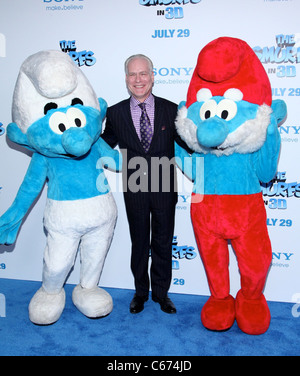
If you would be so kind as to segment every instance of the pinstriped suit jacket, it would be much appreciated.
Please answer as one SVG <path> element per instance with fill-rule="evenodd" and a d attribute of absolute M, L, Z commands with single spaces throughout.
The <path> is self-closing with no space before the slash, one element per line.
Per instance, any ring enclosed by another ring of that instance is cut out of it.
<path fill-rule="evenodd" d="M 120 102 L 107 109 L 106 125 L 102 137 L 112 148 L 118 144 L 123 156 L 123 183 L 124 197 L 128 204 L 131 200 L 137 204 L 137 200 L 144 200 L 147 196 L 147 191 L 151 194 L 153 199 L 161 206 L 171 203 L 176 203 L 177 195 L 176 168 L 174 162 L 174 141 L 178 142 L 181 146 L 186 147 L 177 134 L 175 126 L 175 120 L 177 113 L 177 105 L 163 98 L 154 96 L 155 102 L 154 132 L 149 151 L 145 153 L 135 129 L 132 119 L 130 109 L 130 98 Z"/>

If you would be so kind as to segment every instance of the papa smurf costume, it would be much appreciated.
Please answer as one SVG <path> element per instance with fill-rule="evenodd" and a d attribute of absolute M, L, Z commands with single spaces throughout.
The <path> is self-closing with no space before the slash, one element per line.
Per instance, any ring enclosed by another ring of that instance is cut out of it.
<path fill-rule="evenodd" d="M 260 182 L 268 182 L 275 176 L 280 147 L 280 137 L 277 124 L 286 116 L 286 107 L 283 101 L 272 101 L 270 82 L 262 65 L 247 43 L 239 39 L 226 37 L 221 37 L 209 43 L 200 52 L 187 94 L 187 102 L 180 105 L 176 124 L 179 135 L 194 152 L 191 156 L 176 144 L 177 162 L 183 170 L 194 182 L 191 207 L 191 217 L 198 248 L 205 268 L 211 295 L 201 311 L 201 319 L 204 326 L 212 330 L 226 330 L 232 326 L 235 318 L 240 329 L 249 334 L 262 334 L 268 329 L 270 322 L 270 313 L 263 291 L 272 255 L 266 222 L 266 213 L 261 192 Z M 230 295 L 228 241 L 230 241 L 236 254 L 241 278 L 241 288 L 235 299 Z"/>
<path fill-rule="evenodd" d="M 119 168 L 118 152 L 114 151 L 100 138 L 102 123 L 106 113 L 107 104 L 102 98 L 98 100 L 87 78 L 67 54 L 59 51 L 41 51 L 27 58 L 21 66 L 14 93 L 12 112 L 13 123 L 8 125 L 7 132 L 9 139 L 33 151 L 32 158 L 25 177 L 13 203 L 0 219 L 0 244 L 11 244 L 15 241 L 22 219 L 42 189 L 46 180 L 48 187 L 46 205 L 44 215 L 44 225 L 47 232 L 47 243 L 44 255 L 43 278 L 42 287 L 36 292 L 29 305 L 29 316 L 32 322 L 43 325 L 52 323 L 58 320 L 65 306 L 65 293 L 63 286 L 68 275 L 73 266 L 78 247 L 80 244 L 81 271 L 80 282 L 73 291 L 72 298 L 75 305 L 84 315 L 94 318 L 104 316 L 111 312 L 113 305 L 111 296 L 104 290 L 98 287 L 100 277 L 113 234 L 117 215 L 117 208 L 104 175 L 100 157 L 109 162 L 110 156 L 115 161 L 110 165 Z"/>

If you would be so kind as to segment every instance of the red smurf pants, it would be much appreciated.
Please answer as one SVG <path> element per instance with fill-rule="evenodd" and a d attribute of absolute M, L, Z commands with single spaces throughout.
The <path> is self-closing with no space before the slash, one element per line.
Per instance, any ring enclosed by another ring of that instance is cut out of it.
<path fill-rule="evenodd" d="M 272 251 L 267 229 L 265 208 L 261 193 L 247 195 L 204 195 L 201 200 L 197 199 L 197 195 L 192 195 L 191 216 L 197 244 L 206 273 L 211 294 L 214 298 L 221 299 L 228 297 L 230 289 L 229 274 L 229 261 L 228 240 L 230 240 L 236 255 L 241 278 L 241 289 L 246 299 L 258 299 L 262 294 L 272 257 Z"/>

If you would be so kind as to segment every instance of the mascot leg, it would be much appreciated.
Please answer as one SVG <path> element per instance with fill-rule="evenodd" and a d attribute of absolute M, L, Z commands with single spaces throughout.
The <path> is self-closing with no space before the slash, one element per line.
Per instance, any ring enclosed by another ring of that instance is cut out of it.
<path fill-rule="evenodd" d="M 80 283 L 74 288 L 72 296 L 73 303 L 81 313 L 90 318 L 99 318 L 107 315 L 113 310 L 113 303 L 112 298 L 108 292 L 98 286 L 106 256 L 110 246 L 113 235 L 117 217 L 117 208 L 113 197 L 110 193 L 98 197 L 96 205 L 97 214 L 101 216 L 96 227 L 87 233 L 82 237 L 80 246 L 81 268 L 81 272 Z"/>
<path fill-rule="evenodd" d="M 210 330 L 220 331 L 229 329 L 233 325 L 235 318 L 235 306 L 234 299 L 229 293 L 230 288 L 229 281 L 229 269 L 228 271 L 229 257 L 228 246 L 227 241 L 214 235 L 214 233 L 208 230 L 206 225 L 212 212 L 205 204 L 201 203 L 191 203 L 191 213 L 194 231 L 198 247 L 208 280 L 209 287 L 211 292 L 211 296 L 205 304 L 201 312 L 201 320 L 203 325 Z M 208 208 L 208 213 L 205 212 Z"/>
<path fill-rule="evenodd" d="M 253 213 L 255 213 L 249 221 L 249 231 L 237 239 L 232 240 L 232 244 L 236 253 L 241 277 L 241 288 L 236 297 L 236 318 L 239 328 L 247 334 L 261 334 L 267 331 L 271 318 L 270 313 L 263 291 L 271 261 L 272 257 L 272 252 L 271 245 L 266 226 L 266 214 L 262 200 L 255 205 L 256 209 Z"/>
<path fill-rule="evenodd" d="M 73 201 L 61 201 L 47 200 L 44 219 L 44 224 L 48 234 L 44 257 L 43 280 L 42 287 L 36 292 L 29 305 L 29 316 L 31 321 L 40 325 L 49 325 L 58 320 L 65 306 L 65 294 L 63 286 L 74 264 L 79 244 L 81 248 L 81 283 L 74 289 L 72 297 L 75 305 L 81 312 L 90 317 L 99 317 L 108 314 L 112 308 L 112 300 L 109 294 L 97 286 L 106 256 L 113 234 L 117 216 L 117 209 L 113 197 L 110 193 L 89 199 Z"/>
<path fill-rule="evenodd" d="M 29 317 L 32 322 L 39 325 L 47 325 L 52 324 L 58 320 L 65 306 L 65 293 L 63 286 L 70 271 L 73 266 L 80 238 L 79 236 L 75 237 L 68 237 L 65 235 L 49 229 L 48 228 L 47 243 L 44 254 L 43 283 L 41 288 L 36 293 L 33 297 L 29 305 Z"/>
<path fill-rule="evenodd" d="M 229 270 L 228 272 L 229 259 L 228 246 L 227 241 L 211 237 L 207 238 L 201 234 L 197 242 L 206 273 L 211 294 L 211 296 L 205 304 L 201 312 L 201 320 L 203 325 L 208 329 L 218 331 L 227 330 L 233 325 L 235 318 L 235 309 L 234 298 L 229 293 Z"/>

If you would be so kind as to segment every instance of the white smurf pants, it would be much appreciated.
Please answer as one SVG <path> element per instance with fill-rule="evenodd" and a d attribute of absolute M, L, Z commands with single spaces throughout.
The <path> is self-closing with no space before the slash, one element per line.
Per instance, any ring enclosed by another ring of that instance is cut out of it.
<path fill-rule="evenodd" d="M 89 289 L 98 285 L 107 253 L 111 243 L 117 218 L 117 208 L 112 193 L 101 195 L 91 198 L 81 200 L 69 201 L 59 201 L 47 199 L 44 215 L 44 225 L 47 232 L 47 242 L 44 254 L 43 279 L 43 287 L 47 293 L 56 294 L 60 292 L 74 264 L 78 248 L 79 246 L 81 263 L 80 276 L 80 285 L 84 288 Z"/>

